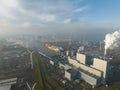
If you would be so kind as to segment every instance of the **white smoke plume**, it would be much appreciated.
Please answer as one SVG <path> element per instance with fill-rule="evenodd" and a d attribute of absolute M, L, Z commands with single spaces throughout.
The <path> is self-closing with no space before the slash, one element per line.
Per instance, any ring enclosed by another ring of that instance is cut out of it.
<path fill-rule="evenodd" d="M 120 30 L 118 31 L 114 31 L 116 32 L 106 34 L 104 42 L 105 42 L 105 45 L 104 50 L 105 48 L 104 55 L 108 54 L 107 53 L 107 49 L 114 49 L 115 47 L 119 47 L 120 43 Z"/>

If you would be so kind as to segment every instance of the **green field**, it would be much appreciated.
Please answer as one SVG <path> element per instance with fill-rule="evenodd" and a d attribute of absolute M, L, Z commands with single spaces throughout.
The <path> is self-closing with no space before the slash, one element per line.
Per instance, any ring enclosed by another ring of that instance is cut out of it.
<path fill-rule="evenodd" d="M 37 84 L 36 89 L 39 90 L 59 90 L 57 89 L 61 90 L 62 90 L 62 89 L 57 82 L 52 79 L 48 74 L 49 73 L 45 73 L 47 72 L 46 64 L 41 61 L 44 60 L 44 57 L 38 54 L 39 53 L 34 53 L 36 54 L 33 54 L 33 58 L 36 66 L 35 73 L 35 79 L 37 82 Z"/>

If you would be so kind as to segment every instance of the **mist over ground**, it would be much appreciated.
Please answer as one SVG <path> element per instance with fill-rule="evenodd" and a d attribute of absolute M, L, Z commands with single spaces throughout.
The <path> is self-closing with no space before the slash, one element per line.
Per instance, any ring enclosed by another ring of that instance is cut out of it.
<path fill-rule="evenodd" d="M 84 25 L 72 25 L 68 24 L 70 25 L 58 24 L 60 25 L 42 25 L 44 26 L 36 25 L 32 25 L 25 27 L 23 27 L 19 25 L 12 26 L 8 25 L 2 26 L 0 30 L 1 34 L 0 32 L 0 36 L 4 37 L 6 36 L 17 35 L 15 36 L 20 35 L 30 35 L 37 36 L 35 35 L 44 36 L 49 36 L 54 37 L 52 36 L 59 38 L 64 38 L 77 39 L 81 39 L 96 40 L 104 40 L 105 36 L 107 33 L 115 31 L 116 29 L 109 27 L 95 27 L 86 25 L 82 26 Z"/>

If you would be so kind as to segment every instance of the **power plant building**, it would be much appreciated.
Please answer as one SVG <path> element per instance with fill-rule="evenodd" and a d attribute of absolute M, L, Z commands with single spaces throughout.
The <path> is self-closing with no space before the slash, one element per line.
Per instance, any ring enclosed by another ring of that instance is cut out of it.
<path fill-rule="evenodd" d="M 109 69 L 109 63 L 108 65 L 109 62 L 101 59 L 95 58 L 93 60 L 93 65 L 90 66 L 94 68 L 95 68 L 103 72 L 103 76 L 105 80 L 106 79 L 108 75 L 107 74 L 107 73 Z"/>
<path fill-rule="evenodd" d="M 81 69 L 90 73 L 92 73 L 97 76 L 101 76 L 103 74 L 102 71 L 96 69 L 88 66 L 84 64 L 80 63 L 76 60 L 69 57 L 68 58 L 69 64 L 70 64 L 76 67 L 77 68 L 81 68 Z"/>
<path fill-rule="evenodd" d="M 69 64 L 73 65 L 75 67 L 79 70 L 81 79 L 82 79 L 94 87 L 97 86 L 101 85 L 99 84 L 104 84 L 106 79 L 108 76 L 107 71 L 108 73 L 109 67 L 109 61 L 104 60 L 97 58 L 93 58 L 93 64 L 90 62 L 92 61 L 90 57 L 85 55 L 86 54 L 77 53 L 76 58 L 77 59 L 74 59 L 70 57 L 68 57 L 68 60 Z M 88 61 L 90 63 L 85 63 Z M 91 64 L 93 65 L 90 65 Z"/>
<path fill-rule="evenodd" d="M 92 56 L 88 55 L 86 55 L 82 53 L 77 52 L 76 56 L 73 57 L 69 55 L 69 51 L 66 52 L 67 59 L 67 63 L 66 60 L 63 59 L 62 61 L 62 59 L 58 60 L 54 59 L 50 61 L 50 64 L 55 65 L 59 65 L 57 66 L 64 70 L 64 74 L 67 79 L 70 80 L 74 80 L 78 78 L 85 81 L 94 87 L 98 86 L 102 84 L 105 84 L 106 79 L 107 80 L 106 78 L 108 77 L 109 65 L 110 67 L 109 62 L 109 60 L 105 60 L 98 58 L 93 58 Z"/>
<path fill-rule="evenodd" d="M 80 60 L 80 63 L 86 64 L 86 55 L 78 53 L 77 52 L 77 57 L 76 58 L 79 62 Z"/>
<path fill-rule="evenodd" d="M 95 75 L 85 71 L 81 70 L 79 70 L 79 71 L 81 75 L 81 79 L 82 79 L 94 87 L 99 86 L 100 85 L 102 80 L 101 77 Z"/>
<path fill-rule="evenodd" d="M 91 56 L 79 53 L 77 53 L 76 58 L 79 62 L 87 65 L 93 64 L 92 63 L 91 57 L 92 58 Z"/>
<path fill-rule="evenodd" d="M 80 73 L 78 71 L 71 69 L 69 69 L 65 71 L 65 77 L 69 80 L 74 80 L 79 78 L 80 77 Z"/>

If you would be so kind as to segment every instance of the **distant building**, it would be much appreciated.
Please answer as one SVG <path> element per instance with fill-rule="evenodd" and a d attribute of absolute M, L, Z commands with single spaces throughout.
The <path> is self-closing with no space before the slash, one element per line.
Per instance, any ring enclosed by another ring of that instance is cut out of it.
<path fill-rule="evenodd" d="M 66 50 L 66 56 L 69 56 L 70 55 L 68 50 L 67 52 Z"/>

